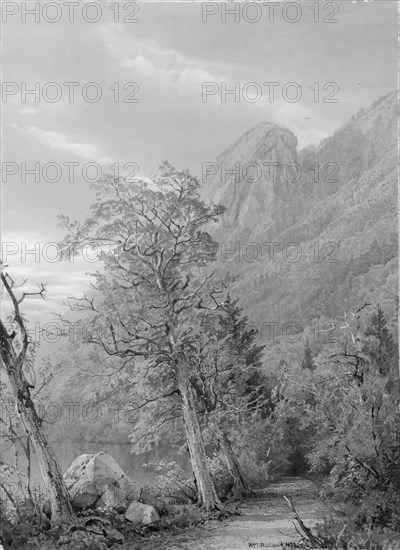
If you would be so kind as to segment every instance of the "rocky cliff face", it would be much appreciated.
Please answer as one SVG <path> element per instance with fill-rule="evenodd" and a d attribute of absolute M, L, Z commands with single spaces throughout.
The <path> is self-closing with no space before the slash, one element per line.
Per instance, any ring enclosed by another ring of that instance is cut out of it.
<path fill-rule="evenodd" d="M 361 111 L 331 137 L 325 140 L 317 147 L 311 146 L 297 152 L 297 140 L 291 132 L 268 123 L 262 123 L 242 136 L 217 159 L 218 171 L 207 180 L 204 191 L 207 197 L 227 206 L 224 219 L 216 231 L 216 237 L 221 243 L 221 258 L 224 270 L 240 275 L 235 290 L 247 311 L 259 326 L 275 322 L 277 327 L 294 322 L 304 328 L 313 320 L 335 318 L 354 305 L 365 302 L 380 303 L 395 326 L 396 320 L 397 294 L 397 126 L 398 108 L 396 94 L 392 93 L 375 102 L 368 111 Z M 224 177 L 224 169 L 237 171 Z M 263 333 L 263 341 L 271 337 Z"/>
<path fill-rule="evenodd" d="M 283 192 L 281 166 L 295 167 L 297 160 L 297 139 L 290 131 L 267 122 L 263 122 L 243 135 L 227 150 L 220 155 L 216 161 L 218 167 L 215 174 L 207 177 L 204 192 L 205 196 L 215 202 L 220 202 L 228 207 L 224 220 L 224 226 L 228 232 L 251 233 L 260 229 L 259 222 L 266 228 L 271 220 L 271 206 L 276 196 Z"/>

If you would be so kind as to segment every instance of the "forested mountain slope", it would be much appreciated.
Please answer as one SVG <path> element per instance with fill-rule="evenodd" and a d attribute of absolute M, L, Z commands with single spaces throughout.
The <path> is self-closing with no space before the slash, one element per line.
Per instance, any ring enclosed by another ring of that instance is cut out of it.
<path fill-rule="evenodd" d="M 390 93 L 374 103 L 367 111 L 362 110 L 332 136 L 319 144 L 297 151 L 297 138 L 289 131 L 266 122 L 260 124 L 240 137 L 231 147 L 217 158 L 218 170 L 206 178 L 203 196 L 226 205 L 227 209 L 216 234 L 221 243 L 222 270 L 241 275 L 234 288 L 251 319 L 257 322 L 263 341 L 271 340 L 270 328 L 275 322 L 275 336 L 295 330 L 300 325 L 303 329 L 314 319 L 334 319 L 352 306 L 366 302 L 380 303 L 393 327 L 396 323 L 397 281 L 397 124 L 398 108 L 396 94 Z"/>

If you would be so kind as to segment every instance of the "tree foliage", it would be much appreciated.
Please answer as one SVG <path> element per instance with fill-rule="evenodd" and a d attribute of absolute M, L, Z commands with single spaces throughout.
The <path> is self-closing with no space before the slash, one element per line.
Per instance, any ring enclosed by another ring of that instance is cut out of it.
<path fill-rule="evenodd" d="M 84 222 L 72 222 L 66 217 L 59 218 L 69 233 L 62 245 L 67 255 L 73 245 L 77 250 L 87 245 L 101 247 L 101 257 L 106 271 L 95 273 L 94 292 L 71 302 L 71 308 L 89 313 L 86 340 L 101 347 L 108 356 L 130 360 L 139 358 L 145 361 L 151 387 L 158 385 L 159 395 L 147 401 L 178 395 L 191 460 L 199 490 L 200 500 L 206 501 L 208 491 L 210 503 L 204 505 L 213 507 L 217 500 L 205 462 L 206 458 L 189 379 L 188 351 L 193 346 L 200 311 L 219 308 L 218 296 L 224 289 L 216 287 L 212 280 L 212 273 L 203 273 L 203 269 L 216 259 L 217 246 L 205 227 L 218 219 L 224 207 L 207 205 L 198 197 L 199 181 L 187 171 L 178 171 L 166 162 L 162 167 L 162 175 L 150 181 L 140 180 L 133 182 L 107 177 L 96 184 L 97 203 L 92 206 L 92 216 Z"/>
<path fill-rule="evenodd" d="M 378 307 L 371 316 L 365 315 L 365 306 L 345 315 L 342 321 L 342 338 L 338 343 L 327 346 L 315 360 L 316 369 L 306 373 L 300 364 L 291 368 L 290 380 L 285 389 L 285 397 L 278 406 L 289 419 L 299 419 L 298 429 L 303 431 L 308 448 L 307 458 L 311 472 L 328 476 L 325 486 L 325 494 L 345 506 L 353 524 L 360 529 L 380 527 L 400 531 L 400 392 L 397 347 L 389 330 L 382 310 Z"/>

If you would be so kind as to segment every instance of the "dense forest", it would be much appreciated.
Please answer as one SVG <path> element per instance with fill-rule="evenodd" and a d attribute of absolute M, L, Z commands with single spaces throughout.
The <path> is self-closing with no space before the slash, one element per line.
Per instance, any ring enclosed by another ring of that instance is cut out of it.
<path fill-rule="evenodd" d="M 6 451 L 1 461 L 1 542 L 5 549 L 60 548 L 79 550 L 117 548 L 158 531 L 238 514 L 238 503 L 261 494 L 281 475 L 301 476 L 318 481 L 327 516 L 314 528 L 306 527 L 296 509 L 296 502 L 288 500 L 300 532 L 299 548 L 320 548 L 385 550 L 399 548 L 400 531 L 400 385 L 396 323 L 397 297 L 390 293 L 395 281 L 396 236 L 385 220 L 391 210 L 385 201 L 393 182 L 392 149 L 382 153 L 376 144 L 381 127 L 388 128 L 393 101 L 391 94 L 371 108 L 368 125 L 362 112 L 346 128 L 316 148 L 299 152 L 283 148 L 282 130 L 263 125 L 256 130 L 256 138 L 274 140 L 276 155 L 293 154 L 303 167 L 338 155 L 343 169 L 336 186 L 322 185 L 316 193 L 306 193 L 297 200 L 282 202 L 279 181 L 269 208 L 270 217 L 261 229 L 258 190 L 248 187 L 241 197 L 229 198 L 229 184 L 214 193 L 188 170 L 178 170 L 165 161 L 156 178 L 132 181 L 106 176 L 92 186 L 96 197 L 89 217 L 82 222 L 59 216 L 66 237 L 59 244 L 64 259 L 89 247 L 98 252 L 101 264 L 79 296 L 66 297 L 68 312 L 56 316 L 64 334 L 58 352 L 37 360 L 38 346 L 30 337 L 24 311 L 24 299 L 44 299 L 51 290 L 40 280 L 37 292 L 16 278 L 12 265 L 2 265 L 1 279 L 6 313 L 0 324 L 2 371 L 1 439 Z M 269 265 L 221 260 L 221 247 L 229 238 L 241 244 L 258 239 L 261 231 L 267 241 L 309 243 L 339 243 L 341 253 L 357 249 L 356 256 L 340 255 L 340 262 L 273 262 Z M 80 451 L 66 472 L 58 446 L 63 441 L 81 441 Z M 128 449 L 124 460 L 134 465 L 129 470 L 104 442 Z M 339 211 L 343 196 L 359 185 L 359 195 Z M 289 328 L 275 337 L 261 327 L 278 327 L 285 321 Z M 57 403 L 69 404 L 69 416 L 58 414 Z M 241 211 L 235 200 L 247 204 Z M 383 187 L 375 196 L 376 182 Z M 376 167 L 386 162 L 381 174 Z"/>

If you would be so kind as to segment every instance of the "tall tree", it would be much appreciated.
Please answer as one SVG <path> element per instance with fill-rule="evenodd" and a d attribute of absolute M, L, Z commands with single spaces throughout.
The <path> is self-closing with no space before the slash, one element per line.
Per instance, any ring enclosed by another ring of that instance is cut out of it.
<path fill-rule="evenodd" d="M 304 369 L 308 369 L 313 370 L 317 367 L 316 366 L 314 362 L 312 353 L 311 349 L 309 345 L 309 341 L 307 339 L 306 345 L 303 356 L 301 360 L 301 368 Z"/>
<path fill-rule="evenodd" d="M 256 344 L 258 335 L 255 329 L 249 327 L 249 321 L 238 304 L 238 300 L 233 300 L 228 292 L 228 294 L 219 317 L 219 326 L 217 330 L 217 338 L 224 339 L 228 347 L 232 352 L 232 356 L 233 360 L 230 364 L 231 374 L 230 372 L 231 379 L 236 381 L 239 393 L 241 397 L 246 397 L 248 401 L 248 408 L 261 410 L 263 415 L 267 414 L 269 400 L 268 400 L 266 380 L 261 371 L 263 362 L 264 345 L 260 346 Z M 238 369 L 238 363 L 242 365 Z"/>
<path fill-rule="evenodd" d="M 216 315 L 207 315 L 203 323 L 195 355 L 192 360 L 198 365 L 191 378 L 203 420 L 208 427 L 212 438 L 217 441 L 228 468 L 233 478 L 237 496 L 243 497 L 250 491 L 231 441 L 245 421 L 249 419 L 255 411 L 260 414 L 265 413 L 269 398 L 265 380 L 260 371 L 264 346 L 258 346 L 255 342 L 257 336 L 256 331 L 248 327 L 248 319 L 243 314 L 237 300 L 233 300 L 229 294 Z"/>
<path fill-rule="evenodd" d="M 105 177 L 94 186 L 98 200 L 92 207 L 92 216 L 83 223 L 72 222 L 64 216 L 60 217 L 61 223 L 70 231 L 63 243 L 65 254 L 70 254 L 71 246 L 77 251 L 88 246 L 101 247 L 100 258 L 104 261 L 105 273 L 96 273 L 92 295 L 86 294 L 83 299 L 70 301 L 71 308 L 91 313 L 86 323 L 87 341 L 99 345 L 107 355 L 123 358 L 141 358 L 146 360 L 146 368 L 164 378 L 164 384 L 169 394 L 178 393 L 188 448 L 199 495 L 199 503 L 207 508 L 221 508 L 208 467 L 205 449 L 190 378 L 190 367 L 184 350 L 194 339 L 195 328 L 199 322 L 199 310 L 218 307 L 218 294 L 223 291 L 212 284 L 212 273 L 201 275 L 202 269 L 215 260 L 218 247 L 205 228 L 222 214 L 224 207 L 207 205 L 199 197 L 199 181 L 187 171 L 177 171 L 167 163 L 163 163 L 161 176 L 148 181 L 140 180 L 128 182 L 119 178 Z"/>
<path fill-rule="evenodd" d="M 398 353 L 396 344 L 387 324 L 384 313 L 379 304 L 378 304 L 375 311 L 372 315 L 365 331 L 365 336 L 368 338 L 364 345 L 363 350 L 368 356 L 381 375 L 385 375 L 389 374 L 394 364 L 398 358 Z"/>
<path fill-rule="evenodd" d="M 31 344 L 19 306 L 28 295 L 38 295 L 44 297 L 45 288 L 42 284 L 38 292 L 24 292 L 18 300 L 14 292 L 15 284 L 11 277 L 3 271 L 1 275 L 1 282 L 11 300 L 13 310 L 11 325 L 16 329 L 10 334 L 5 321 L 0 318 L 0 354 L 9 380 L 12 393 L 16 403 L 19 417 L 30 442 L 32 443 L 35 455 L 48 496 L 51 510 L 51 518 L 53 523 L 73 523 L 75 520 L 68 492 L 63 479 L 62 473 L 54 453 L 49 443 L 42 424 L 42 420 L 38 414 L 30 392 L 32 387 L 27 378 L 24 370 L 28 364 Z"/>

